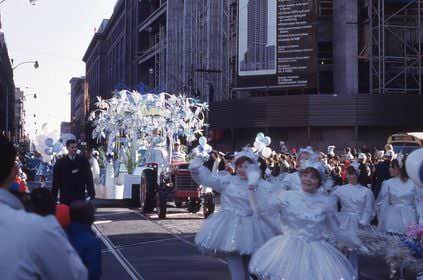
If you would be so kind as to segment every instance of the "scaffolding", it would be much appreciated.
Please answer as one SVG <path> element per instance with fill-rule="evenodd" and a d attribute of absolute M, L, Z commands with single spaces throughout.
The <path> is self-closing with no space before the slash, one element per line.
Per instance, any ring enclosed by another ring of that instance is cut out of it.
<path fill-rule="evenodd" d="M 177 0 L 168 2 L 167 19 L 167 42 L 166 46 L 167 50 L 166 69 L 166 90 L 174 92 L 180 92 L 188 95 L 195 96 L 207 101 L 214 101 L 224 99 L 228 96 L 230 75 L 228 41 L 229 43 L 229 0 Z"/>
<path fill-rule="evenodd" d="M 421 0 L 367 0 L 368 22 L 368 38 L 361 55 L 365 53 L 369 63 L 369 91 L 373 94 L 392 94 L 396 93 L 405 94 L 421 93 L 422 65 L 422 51 L 421 47 L 422 39 L 422 33 Z"/>

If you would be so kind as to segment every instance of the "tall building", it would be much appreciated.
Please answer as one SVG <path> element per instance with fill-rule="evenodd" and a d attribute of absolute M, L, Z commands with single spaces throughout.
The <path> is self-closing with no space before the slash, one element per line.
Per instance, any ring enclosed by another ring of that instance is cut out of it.
<path fill-rule="evenodd" d="M 3 32 L 0 31 L 0 133 L 6 135 L 15 141 L 15 112 L 15 87 L 13 77 L 13 72 L 11 62 L 8 54 L 8 50 L 6 44 Z"/>
<path fill-rule="evenodd" d="M 230 68 L 228 64 L 228 43 L 229 7 L 228 0 L 206 1 L 208 0 L 141 1 L 119 0 L 110 19 L 104 20 L 100 28 L 95 34 L 91 41 L 83 59 L 86 63 L 86 74 L 92 110 L 97 95 L 106 98 L 111 97 L 113 90 L 124 88 L 144 90 L 165 90 L 171 92 L 189 94 L 212 102 L 218 100 L 229 93 Z"/>
<path fill-rule="evenodd" d="M 329 145 L 383 145 L 388 135 L 400 131 L 423 131 L 423 99 L 421 88 L 422 25 L 420 1 L 338 0 L 296 0 L 294 5 L 285 5 L 288 1 L 266 0 L 174 0 L 137 1 L 119 0 L 111 17 L 95 34 L 84 57 L 91 107 L 97 96 L 110 97 L 114 88 L 137 88 L 142 91 L 163 90 L 173 93 L 183 93 L 210 102 L 211 108 L 209 119 L 211 135 L 215 143 L 229 148 L 246 146 L 260 130 L 277 140 L 271 144 L 276 148 L 280 139 L 292 147 L 311 145 L 325 149 Z M 239 47 L 241 40 L 246 45 L 242 52 Z M 246 32 L 239 30 L 240 23 L 245 25 Z M 246 13 L 247 22 L 238 16 Z"/>
<path fill-rule="evenodd" d="M 216 0 L 212 1 L 200 0 L 178 0 L 162 1 L 140 1 L 141 20 L 138 28 L 140 36 L 139 54 L 137 58 L 140 68 L 140 80 L 151 87 L 166 90 L 173 93 L 181 93 L 197 97 L 212 103 L 223 98 L 229 94 L 230 67 L 228 63 L 229 50 L 228 45 L 229 7 L 228 0 Z"/>
<path fill-rule="evenodd" d="M 134 88 L 140 81 L 138 75 L 138 65 L 136 61 L 136 56 L 138 48 L 138 34 L 137 29 L 139 17 L 139 1 L 127 0 L 117 0 L 113 13 L 109 19 L 104 19 L 101 23 L 100 27 L 95 33 L 82 60 L 86 63 L 86 77 L 90 99 L 90 112 L 94 107 L 94 103 L 97 96 L 104 98 L 110 98 L 116 89 L 129 88 Z"/>
<path fill-rule="evenodd" d="M 86 81 L 85 77 L 75 77 L 70 80 L 71 92 L 71 117 L 70 115 L 71 123 L 71 133 L 75 135 L 79 140 L 84 141 L 86 140 L 86 128 L 89 100 Z"/>
<path fill-rule="evenodd" d="M 24 92 L 19 88 L 15 88 L 15 111 L 14 109 L 15 115 L 15 138 L 18 143 L 22 142 L 26 139 L 25 132 L 25 122 L 24 97 L 25 99 Z"/>
<path fill-rule="evenodd" d="M 95 109 L 95 103 L 98 97 L 105 99 L 112 97 L 114 91 L 122 89 L 133 89 L 140 83 L 139 72 L 139 66 L 136 59 L 138 50 L 139 40 L 138 28 L 140 10 L 139 9 L 140 1 L 128 0 L 117 0 L 113 13 L 109 19 L 104 19 L 101 23 L 100 27 L 96 31 L 84 55 L 83 60 L 86 64 L 86 80 L 89 99 L 88 113 Z M 88 124 L 86 130 L 86 136 L 91 135 L 92 127 Z M 85 140 L 91 145 L 97 145 L 90 137 Z"/>
<path fill-rule="evenodd" d="M 263 70 L 275 68 L 275 54 L 276 50 L 275 46 L 268 46 L 268 37 L 269 29 L 268 18 L 268 8 L 269 10 L 268 0 L 249 0 L 247 7 L 247 11 L 248 17 L 246 18 L 247 22 L 247 50 L 244 55 L 244 59 L 241 63 L 241 70 L 246 71 Z"/>
<path fill-rule="evenodd" d="M 321 0 L 317 1 L 297 0 L 298 6 L 282 6 L 281 1 L 277 1 L 278 34 L 277 41 L 277 74 L 273 76 L 255 76 L 243 77 L 239 75 L 239 65 L 230 63 L 244 57 L 235 51 L 240 35 L 238 31 L 240 0 L 232 2 L 229 32 L 238 36 L 230 36 L 230 56 L 229 63 L 232 67 L 231 91 L 224 99 L 211 104 L 210 121 L 212 131 L 230 148 L 243 146 L 252 142 L 258 131 L 263 131 L 274 139 L 273 147 L 277 149 L 280 140 L 293 147 L 312 145 L 322 149 L 333 144 L 340 148 L 345 146 L 376 145 L 382 147 L 389 135 L 401 131 L 423 131 L 423 99 L 421 87 L 422 67 L 421 61 L 422 51 L 422 7 L 420 1 L 334 0 Z"/>

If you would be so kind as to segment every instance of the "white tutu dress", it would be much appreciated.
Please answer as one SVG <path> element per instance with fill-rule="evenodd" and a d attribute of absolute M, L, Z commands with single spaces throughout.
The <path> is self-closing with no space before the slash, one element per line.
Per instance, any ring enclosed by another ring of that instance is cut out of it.
<path fill-rule="evenodd" d="M 357 235 L 359 231 L 359 228 L 369 226 L 371 221 L 375 215 L 375 199 L 371 190 L 361 185 L 356 185 L 346 184 L 348 185 L 337 186 L 331 194 L 341 205 L 341 210 L 336 214 L 342 230 L 347 230 L 352 231 Z"/>
<path fill-rule="evenodd" d="M 269 207 L 262 205 L 263 209 L 267 209 L 260 214 L 255 214 L 250 203 L 250 192 L 246 181 L 237 176 L 213 174 L 205 167 L 191 169 L 193 179 L 199 184 L 208 186 L 221 194 L 221 210 L 214 214 L 204 221 L 202 227 L 196 236 L 195 243 L 203 253 L 224 254 L 251 255 L 267 241 L 274 236 L 281 233 L 279 216 L 274 207 Z M 260 203 L 267 203 L 271 195 L 272 185 L 261 179 L 256 193 L 257 199 Z"/>
<path fill-rule="evenodd" d="M 320 193 L 310 194 L 303 191 L 289 191 L 281 194 L 277 199 L 276 205 L 280 212 L 283 234 L 270 239 L 267 243 L 254 254 L 250 262 L 250 271 L 261 279 L 272 280 L 350 280 L 357 279 L 355 271 L 346 257 L 326 240 L 327 234 L 332 233 L 347 246 L 362 247 L 360 240 L 350 232 L 340 230 L 335 215 L 335 208 L 334 199 Z"/>
<path fill-rule="evenodd" d="M 407 228 L 411 225 L 417 224 L 419 221 L 423 221 L 423 211 L 421 204 L 423 203 L 422 198 L 418 193 L 417 189 L 411 179 L 409 179 L 405 182 L 398 178 L 393 178 L 383 182 L 381 190 L 376 201 L 376 205 L 379 223 L 378 225 L 378 229 L 383 232 L 403 234 Z"/>
<path fill-rule="evenodd" d="M 341 209 L 337 214 L 338 222 L 339 220 L 341 230 L 353 232 L 353 233 L 361 237 L 360 233 L 365 233 L 370 231 L 370 223 L 375 215 L 375 201 L 373 193 L 370 189 L 359 184 L 356 185 L 348 184 L 347 185 L 337 186 L 331 194 L 334 199 L 341 204 Z M 357 250 L 351 250 L 346 255 L 355 269 L 357 276 L 359 272 L 359 258 Z"/>

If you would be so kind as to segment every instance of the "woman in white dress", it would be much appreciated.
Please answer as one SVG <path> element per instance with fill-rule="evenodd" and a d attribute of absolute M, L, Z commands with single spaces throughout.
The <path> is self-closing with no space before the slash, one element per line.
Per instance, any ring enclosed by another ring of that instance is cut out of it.
<path fill-rule="evenodd" d="M 319 170 L 313 167 L 308 167 L 300 172 L 302 190 L 298 191 L 289 191 L 281 193 L 274 203 L 280 212 L 283 234 L 271 239 L 253 255 L 250 264 L 250 271 L 260 279 L 273 280 L 350 280 L 357 279 L 356 273 L 347 258 L 336 248 L 326 241 L 328 232 L 333 233 L 335 237 L 349 247 L 359 248 L 363 251 L 368 251 L 354 233 L 340 229 L 336 216 L 336 208 L 333 198 L 318 192 L 318 188 L 322 185 L 322 165 Z"/>
<path fill-rule="evenodd" d="M 193 179 L 199 184 L 208 186 L 221 194 L 221 210 L 211 215 L 203 224 L 195 239 L 196 244 L 202 252 L 225 257 L 228 262 L 228 266 L 233 280 L 249 280 L 248 263 L 251 255 L 267 241 L 272 237 L 280 233 L 279 219 L 275 210 L 273 213 L 262 213 L 270 222 L 264 222 L 260 215 L 256 215 L 253 209 L 254 205 L 251 204 L 251 194 L 247 177 L 246 170 L 252 164 L 258 166 L 254 154 L 241 152 L 237 156 L 235 163 L 236 176 L 231 175 L 213 174 L 206 167 L 202 166 L 202 159 L 195 159 L 190 162 L 190 169 Z M 258 173 L 257 180 L 259 188 L 256 194 L 260 201 L 266 202 L 271 195 L 272 185 L 259 178 L 261 173 Z"/>
<path fill-rule="evenodd" d="M 100 169 L 98 161 L 99 153 L 98 151 L 93 150 L 89 159 L 91 170 L 93 176 L 93 180 L 96 187 L 98 185 L 98 181 L 100 177 Z"/>
<path fill-rule="evenodd" d="M 409 226 L 419 223 L 423 223 L 423 208 L 418 206 L 423 202 L 417 192 L 417 188 L 408 175 L 405 168 L 405 161 L 400 156 L 396 159 L 392 160 L 390 167 L 390 171 L 392 178 L 383 182 L 382 187 L 376 202 L 376 208 L 379 222 L 378 227 L 379 230 L 386 233 L 403 234 Z"/>
<path fill-rule="evenodd" d="M 373 193 L 370 189 L 360 184 L 359 179 L 360 171 L 358 165 L 353 164 L 347 168 L 347 174 L 348 184 L 335 187 L 334 191 L 331 194 L 341 206 L 340 210 L 337 214 L 338 221 L 340 222 L 340 228 L 343 230 L 352 232 L 357 236 L 359 233 L 359 229 L 364 229 L 370 226 L 371 221 L 375 215 L 375 201 Z M 355 249 L 347 254 L 358 275 L 358 254 Z"/>

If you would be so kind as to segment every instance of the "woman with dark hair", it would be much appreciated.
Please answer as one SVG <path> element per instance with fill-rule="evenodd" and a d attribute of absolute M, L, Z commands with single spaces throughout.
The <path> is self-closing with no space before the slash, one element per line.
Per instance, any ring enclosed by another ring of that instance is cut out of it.
<path fill-rule="evenodd" d="M 337 214 L 341 229 L 353 232 L 357 235 L 360 228 L 363 228 L 369 226 L 371 221 L 375 215 L 375 199 L 371 190 L 364 186 L 362 182 L 359 182 L 360 172 L 359 164 L 353 164 L 346 169 L 348 184 L 335 187 L 334 191 L 331 194 L 341 206 L 340 210 Z M 358 255 L 356 251 L 352 251 L 347 255 L 358 275 Z"/>
<path fill-rule="evenodd" d="M 399 155 L 396 159 L 392 160 L 390 166 L 390 173 L 392 178 L 383 182 L 382 187 L 377 199 L 376 206 L 377 214 L 379 222 L 378 229 L 383 232 L 398 234 L 403 234 L 409 226 L 418 223 L 423 223 L 423 209 L 417 205 L 421 202 L 417 193 L 417 188 L 410 178 L 409 178 L 405 166 L 405 158 Z"/>
<path fill-rule="evenodd" d="M 353 232 L 343 230 L 339 227 L 336 217 L 336 207 L 332 198 L 317 191 L 323 182 L 324 166 L 316 162 L 312 167 L 308 167 L 300 171 L 301 185 L 301 191 L 288 191 L 281 193 L 273 204 L 279 211 L 282 223 L 283 234 L 271 239 L 253 255 L 250 264 L 250 271 L 260 279 L 277 279 L 296 280 L 301 279 L 350 280 L 357 279 L 356 273 L 348 260 L 342 253 L 326 241 L 327 237 L 325 233 L 330 232 L 338 239 L 351 248 L 359 248 L 365 252 L 369 252 Z"/>
<path fill-rule="evenodd" d="M 262 214 L 268 216 L 270 221 L 266 224 L 261 215 L 256 215 L 254 211 L 255 206 L 251 201 L 252 192 L 257 196 L 259 202 L 264 204 L 267 203 L 272 191 L 272 185 L 261 178 L 261 173 L 257 161 L 257 156 L 253 153 L 249 151 L 244 151 L 237 154 L 234 163 L 236 176 L 217 174 L 212 174 L 209 169 L 203 166 L 203 162 L 199 157 L 190 162 L 190 169 L 193 179 L 199 184 L 208 186 L 221 194 L 221 211 L 213 214 L 206 219 L 203 224 L 195 239 L 195 243 L 202 252 L 217 255 L 221 255 L 227 259 L 230 272 L 233 280 L 249 280 L 248 263 L 251 255 L 268 240 L 275 235 L 280 233 L 279 219 L 276 213 L 267 212 Z M 254 183 L 251 182 L 252 179 L 247 176 L 249 168 L 253 166 L 255 169 L 255 175 Z M 257 192 L 248 187 L 253 184 L 258 185 Z"/>

